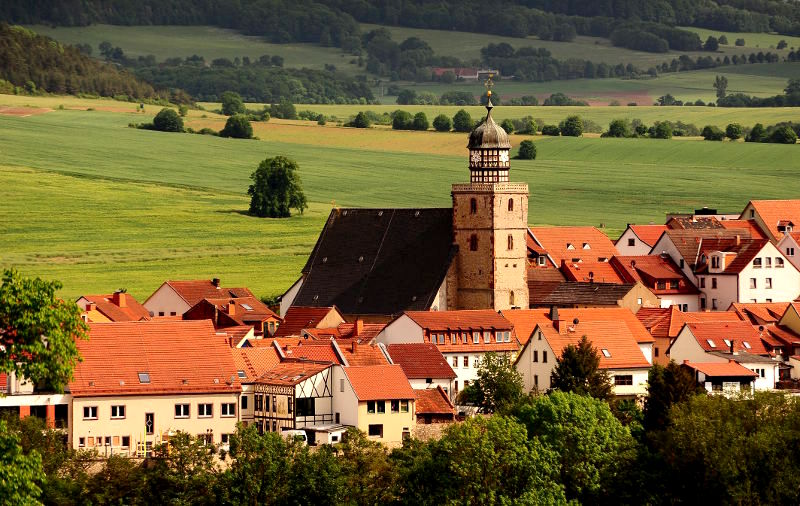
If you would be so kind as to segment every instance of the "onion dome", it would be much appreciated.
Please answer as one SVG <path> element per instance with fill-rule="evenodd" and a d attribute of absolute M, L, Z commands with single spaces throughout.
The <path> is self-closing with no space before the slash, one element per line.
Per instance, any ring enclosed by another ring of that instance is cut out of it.
<path fill-rule="evenodd" d="M 468 146 L 469 149 L 510 149 L 511 146 L 507 132 L 492 119 L 491 112 L 493 105 L 489 97 L 486 107 L 488 112 L 485 120 L 474 129 L 470 134 Z"/>
<path fill-rule="evenodd" d="M 473 130 L 470 134 L 468 146 L 469 152 L 469 165 L 472 183 L 489 183 L 508 182 L 508 174 L 510 167 L 510 150 L 511 146 L 508 135 L 505 130 L 494 121 L 491 115 L 493 105 L 491 101 L 491 89 L 487 95 L 487 115 L 484 121 Z"/>

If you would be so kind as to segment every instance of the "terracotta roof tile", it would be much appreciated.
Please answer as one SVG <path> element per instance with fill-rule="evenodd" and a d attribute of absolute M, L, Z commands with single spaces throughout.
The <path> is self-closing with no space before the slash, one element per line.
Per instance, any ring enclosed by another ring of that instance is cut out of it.
<path fill-rule="evenodd" d="M 125 293 L 118 292 L 113 294 L 97 295 L 84 295 L 79 300 L 84 299 L 95 304 L 96 310 L 102 314 L 108 321 L 120 322 L 131 321 L 150 320 L 150 314 L 148 310 L 142 306 L 132 295 Z M 94 321 L 90 316 L 90 321 Z"/>
<path fill-rule="evenodd" d="M 769 303 L 740 303 L 734 302 L 729 309 L 735 312 L 744 320 L 748 320 L 754 324 L 758 324 L 775 323 L 779 321 L 785 313 L 789 306 L 789 302 Z"/>
<path fill-rule="evenodd" d="M 682 294 L 698 295 L 699 291 L 673 260 L 669 256 L 655 255 L 645 256 L 620 256 L 612 258 L 610 263 L 620 275 L 623 281 L 629 283 L 639 281 L 657 295 Z M 671 288 L 671 283 L 677 281 L 678 288 Z M 659 289 L 659 282 L 663 283 L 664 288 Z"/>
<path fill-rule="evenodd" d="M 726 363 L 703 363 L 684 361 L 685 366 L 701 372 L 709 377 L 757 377 L 758 375 L 751 370 L 744 367 L 733 360 Z"/>
<path fill-rule="evenodd" d="M 512 330 L 512 323 L 495 310 L 455 310 L 453 311 L 406 311 L 406 315 L 426 330 L 434 331 L 459 330 Z"/>
<path fill-rule="evenodd" d="M 416 398 L 415 410 L 417 415 L 455 415 L 454 407 L 447 395 L 441 387 L 437 386 L 436 388 L 425 389 L 421 390 L 415 390 Z"/>
<path fill-rule="evenodd" d="M 457 378 L 456 374 L 436 346 L 430 343 L 406 343 L 402 344 L 391 344 L 386 347 L 393 363 L 401 366 L 408 379 L 436 378 Z"/>
<path fill-rule="evenodd" d="M 669 219 L 666 225 L 669 229 L 702 230 L 711 230 L 725 228 L 715 216 L 707 217 L 693 216 L 689 217 L 685 216 L 677 216 Z"/>
<path fill-rule="evenodd" d="M 744 239 L 750 239 L 750 231 L 747 229 L 730 229 L 721 228 L 717 229 L 683 230 L 668 230 L 664 233 L 674 245 L 680 255 L 690 267 L 694 268 L 699 259 L 701 242 L 705 239 L 724 239 L 726 238 L 735 240 L 737 235 Z M 661 251 L 652 251 L 658 255 Z"/>
<path fill-rule="evenodd" d="M 637 319 L 641 322 L 654 338 L 659 337 L 669 337 L 669 325 L 671 317 L 672 308 L 640 308 L 636 315 Z"/>
<path fill-rule="evenodd" d="M 568 281 L 605 283 L 622 284 L 626 282 L 609 262 L 590 261 L 575 262 L 565 261 L 562 264 L 561 269 Z"/>
<path fill-rule="evenodd" d="M 778 345 L 787 347 L 787 352 L 791 352 L 794 346 L 800 345 L 800 335 L 789 328 L 782 325 L 767 325 L 764 332 L 769 334 L 771 338 L 779 343 Z"/>
<path fill-rule="evenodd" d="M 315 328 L 331 311 L 335 311 L 336 307 L 313 307 L 291 306 L 286 313 L 282 322 L 275 333 L 275 337 L 282 337 L 300 335 L 303 329 Z"/>
<path fill-rule="evenodd" d="M 120 395 L 176 394 L 191 393 L 236 392 L 242 391 L 230 349 L 223 339 L 219 339 L 210 321 L 194 321 L 168 320 L 162 321 L 107 323 L 90 324 L 90 340 L 76 342 L 84 361 L 76 365 L 69 391 L 76 397 Z M 139 373 L 149 373 L 149 383 L 140 383 Z"/>
<path fill-rule="evenodd" d="M 296 345 L 288 345 L 282 346 L 284 353 L 287 358 L 299 359 L 338 364 L 342 363 L 333 347 L 332 343 L 329 341 L 315 341 L 301 342 Z"/>
<path fill-rule="evenodd" d="M 332 363 L 318 363 L 307 361 L 285 361 L 273 367 L 257 379 L 255 383 L 273 385 L 282 385 L 291 386 L 296 385 L 309 378 L 331 367 Z"/>
<path fill-rule="evenodd" d="M 530 304 L 539 306 L 586 305 L 611 306 L 615 305 L 622 299 L 634 288 L 635 284 L 593 283 L 568 282 L 561 283 L 542 299 L 536 300 L 530 297 Z"/>
<path fill-rule="evenodd" d="M 378 366 L 345 367 L 343 370 L 352 386 L 359 401 L 403 399 L 415 399 L 416 396 L 400 366 L 396 365 L 382 365 Z"/>
<path fill-rule="evenodd" d="M 357 323 L 340 323 L 337 327 L 329 328 L 310 328 L 302 330 L 317 339 L 357 339 L 359 343 L 370 343 L 385 327 L 386 323 L 372 323 L 361 322 Z M 360 330 L 357 330 L 357 326 L 360 326 Z"/>
<path fill-rule="evenodd" d="M 629 227 L 633 232 L 641 241 L 649 246 L 653 247 L 662 234 L 667 229 L 667 225 L 629 225 Z"/>
<path fill-rule="evenodd" d="M 778 224 L 783 220 L 791 221 L 800 225 L 800 200 L 752 200 L 750 203 L 758 215 L 763 221 L 772 236 L 779 240 L 783 236 L 782 232 L 778 231 Z M 742 218 L 750 218 L 742 216 Z"/>
<path fill-rule="evenodd" d="M 725 267 L 723 272 L 726 274 L 737 274 L 747 267 L 750 263 L 762 250 L 769 242 L 765 239 L 757 239 L 713 238 L 703 238 L 699 246 L 699 253 L 707 257 L 712 253 L 717 251 L 735 254 L 735 257 Z M 707 272 L 708 268 L 708 259 L 706 262 L 698 264 L 695 269 L 695 272 Z"/>
<path fill-rule="evenodd" d="M 170 286 L 176 293 L 188 303 L 190 307 L 205 298 L 225 298 L 254 297 L 254 295 L 248 288 L 242 287 L 226 288 L 215 285 L 211 280 L 169 280 L 165 283 Z"/>
<path fill-rule="evenodd" d="M 711 312 L 707 311 L 701 312 L 682 312 L 673 306 L 670 319 L 668 332 L 670 337 L 676 337 L 680 332 L 685 324 L 689 322 L 696 323 L 711 323 L 738 322 L 743 320 L 734 312 L 725 312 L 717 311 Z"/>
<path fill-rule="evenodd" d="M 277 351 L 272 347 L 263 347 L 253 348 L 250 347 L 246 348 L 233 348 L 232 351 L 234 362 L 238 371 L 243 371 L 247 378 L 241 378 L 241 382 L 252 382 L 277 365 L 280 361 Z"/>
<path fill-rule="evenodd" d="M 762 342 L 758 331 L 749 322 L 740 321 L 736 322 L 716 322 L 690 323 L 686 324 L 700 346 L 707 352 L 716 351 L 728 352 L 731 346 L 724 341 L 726 340 L 733 343 L 735 353 L 742 351 L 758 355 L 764 355 L 768 354 Z"/>
<path fill-rule="evenodd" d="M 746 229 L 749 231 L 751 238 L 758 239 L 764 239 L 766 236 L 756 221 L 752 219 L 748 220 L 725 220 L 719 221 L 725 229 Z"/>
<path fill-rule="evenodd" d="M 336 340 L 338 346 L 342 354 L 350 367 L 387 365 L 389 362 L 386 357 L 378 346 L 374 344 L 359 344 L 354 340 Z"/>
<path fill-rule="evenodd" d="M 533 227 L 529 229 L 535 240 L 550 256 L 554 260 L 555 264 L 560 266 L 563 260 L 571 261 L 576 258 L 587 261 L 597 261 L 601 258 L 608 259 L 619 253 L 612 241 L 596 227 L 583 227 Z"/>

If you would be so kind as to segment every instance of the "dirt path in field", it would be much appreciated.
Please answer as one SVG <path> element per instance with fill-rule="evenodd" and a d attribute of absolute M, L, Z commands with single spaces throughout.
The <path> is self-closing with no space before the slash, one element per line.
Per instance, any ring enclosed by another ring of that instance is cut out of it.
<path fill-rule="evenodd" d="M 40 108 L 18 107 L 4 107 L 0 106 L 0 115 L 16 116 L 21 117 L 27 117 L 46 113 L 51 111 L 54 109 L 46 108 Z"/>

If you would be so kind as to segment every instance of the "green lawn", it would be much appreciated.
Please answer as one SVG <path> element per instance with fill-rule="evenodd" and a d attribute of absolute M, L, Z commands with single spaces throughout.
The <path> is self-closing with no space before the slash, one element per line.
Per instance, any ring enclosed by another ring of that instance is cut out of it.
<path fill-rule="evenodd" d="M 68 110 L 21 118 L 0 115 L 0 185 L 7 191 L 0 215 L 0 266 L 16 266 L 26 273 L 64 280 L 64 297 L 125 287 L 141 299 L 167 278 L 218 276 L 230 283 L 249 285 L 259 296 L 280 293 L 296 278 L 333 202 L 342 206 L 449 206 L 449 184 L 467 180 L 466 155 L 428 153 L 426 142 L 446 141 L 465 145 L 465 134 L 393 132 L 397 143 L 419 143 L 419 152 L 400 152 L 371 145 L 371 132 L 311 126 L 303 137 L 285 143 L 267 132 L 261 141 L 244 141 L 186 134 L 168 134 L 126 128 L 127 122 L 144 120 L 132 113 Z M 632 139 L 537 138 L 539 160 L 513 162 L 512 179 L 531 185 L 529 221 L 533 224 L 605 224 L 613 238 L 630 222 L 661 222 L 668 211 L 683 211 L 705 205 L 736 213 L 752 198 L 795 198 L 800 187 L 795 176 L 800 166 L 797 146 Z M 304 215 L 285 220 L 262 220 L 245 216 L 247 178 L 261 159 L 283 153 L 297 160 L 311 207 Z M 315 145 L 315 137 L 333 130 L 341 134 L 340 146 Z M 0 96 L 0 104 L 16 103 L 17 97 Z M 34 106 L 38 99 L 25 97 Z"/>

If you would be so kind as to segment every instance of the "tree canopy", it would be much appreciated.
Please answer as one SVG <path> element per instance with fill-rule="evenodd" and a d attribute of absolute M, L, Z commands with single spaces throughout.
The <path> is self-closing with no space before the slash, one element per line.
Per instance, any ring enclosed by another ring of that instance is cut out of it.
<path fill-rule="evenodd" d="M 306 197 L 303 192 L 296 162 L 283 156 L 277 156 L 273 158 L 266 158 L 251 175 L 252 183 L 248 190 L 251 200 L 249 211 L 254 216 L 263 217 L 282 218 L 291 216 L 291 209 L 298 210 L 301 214 L 307 207 Z"/>
<path fill-rule="evenodd" d="M 561 357 L 557 358 L 555 367 L 552 374 L 551 383 L 551 388 L 565 392 L 572 392 L 585 395 L 589 395 L 598 399 L 607 400 L 613 397 L 612 387 L 608 373 L 604 370 L 599 368 L 600 358 L 598 351 L 592 345 L 585 335 L 583 336 L 577 345 L 568 345 L 563 351 Z"/>
<path fill-rule="evenodd" d="M 461 392 L 460 399 L 464 402 L 480 407 L 486 412 L 496 412 L 513 404 L 524 394 L 523 379 L 506 354 L 489 353 L 484 354 L 479 366 L 476 379 Z"/>

